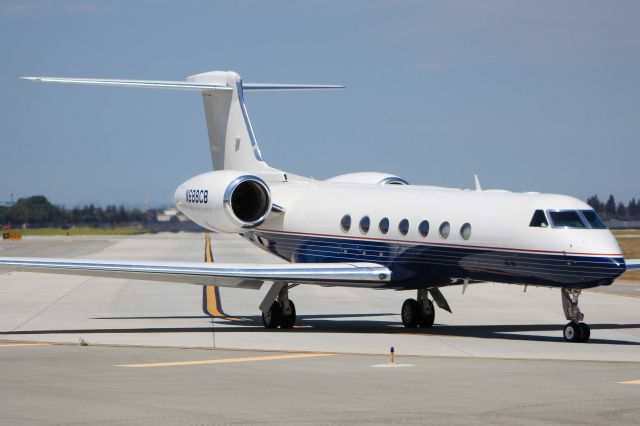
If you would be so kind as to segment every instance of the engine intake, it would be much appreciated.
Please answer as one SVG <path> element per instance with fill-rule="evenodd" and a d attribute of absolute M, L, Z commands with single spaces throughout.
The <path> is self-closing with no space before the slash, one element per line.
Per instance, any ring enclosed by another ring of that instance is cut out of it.
<path fill-rule="evenodd" d="M 233 180 L 229 185 L 225 191 L 223 200 L 226 212 L 231 220 L 243 228 L 252 228 L 260 225 L 266 218 L 270 212 L 271 208 L 271 200 L 269 188 L 263 180 L 255 176 L 249 175 L 244 175 Z"/>

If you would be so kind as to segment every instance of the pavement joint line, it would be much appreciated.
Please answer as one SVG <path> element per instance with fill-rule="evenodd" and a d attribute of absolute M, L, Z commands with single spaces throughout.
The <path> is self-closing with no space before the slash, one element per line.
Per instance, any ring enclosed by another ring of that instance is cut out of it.
<path fill-rule="evenodd" d="M 19 347 L 38 346 L 50 346 L 50 344 L 48 343 L 0 343 L 0 348 L 5 347 Z"/>
<path fill-rule="evenodd" d="M 631 381 L 627 381 L 617 382 L 615 383 L 622 384 L 627 384 L 636 385 L 640 385 L 640 380 L 633 380 Z"/>
<path fill-rule="evenodd" d="M 151 363 L 113 365 L 116 367 L 138 368 L 161 367 L 185 366 L 194 365 L 201 365 L 220 364 L 231 363 L 252 362 L 278 360 L 289 359 L 295 359 L 321 357 L 332 356 L 336 354 L 330 353 L 296 353 L 294 354 L 288 354 L 252 357 L 227 358 L 217 359 L 186 361 L 165 362 Z"/>
<path fill-rule="evenodd" d="M 108 249 L 109 249 L 121 243 L 122 239 L 116 239 L 112 241 L 110 241 L 110 244 L 106 245 L 106 246 L 96 250 L 96 251 L 91 252 L 76 256 L 74 256 L 74 258 L 78 258 L 80 259 L 89 256 L 93 256 L 101 253 Z"/>
<path fill-rule="evenodd" d="M 385 363 L 383 364 L 379 364 L 373 365 L 370 367 L 375 368 L 397 368 L 410 367 L 414 367 L 415 365 L 414 364 L 394 363 Z"/>
<path fill-rule="evenodd" d="M 594 363 L 599 364 L 603 363 L 626 364 L 640 364 L 640 359 L 634 360 L 581 359 L 551 358 L 515 357 L 483 356 L 471 355 L 467 356 L 415 354 L 411 353 L 407 353 L 402 356 L 424 359 L 450 359 L 457 360 L 461 359 L 486 360 L 521 361 L 549 362 Z M 225 352 L 247 352 L 270 353 L 315 353 L 311 352 L 298 351 L 283 349 L 272 349 L 237 347 L 218 347 L 214 348 L 210 346 L 182 346 L 160 345 L 127 344 L 109 343 L 90 343 L 90 347 L 136 348 L 149 349 L 199 350 Z M 331 355 L 356 356 L 374 356 L 376 357 L 389 355 L 385 352 L 376 353 L 372 352 L 339 352 L 333 351 Z M 45 343 L 50 346 L 78 346 L 77 342 L 57 342 L 53 341 L 37 342 L 35 343 Z"/>
<path fill-rule="evenodd" d="M 587 291 L 589 292 L 603 294 L 617 296 L 632 298 L 640 298 L 640 295 L 632 294 L 626 294 L 622 293 L 603 290 L 588 289 Z"/>

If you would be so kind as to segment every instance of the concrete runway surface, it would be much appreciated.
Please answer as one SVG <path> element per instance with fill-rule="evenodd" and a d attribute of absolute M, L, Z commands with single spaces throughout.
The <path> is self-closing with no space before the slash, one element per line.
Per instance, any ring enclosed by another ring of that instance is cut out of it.
<path fill-rule="evenodd" d="M 568 344 L 561 337 L 564 319 L 558 290 L 491 284 L 470 285 L 463 296 L 460 286 L 443 290 L 453 310 L 453 315 L 438 309 L 434 329 L 405 330 L 399 320 L 400 303 L 415 292 L 404 292 L 298 286 L 289 292 L 298 312 L 298 327 L 292 330 L 264 331 L 257 307 L 266 291 L 221 289 L 224 310 L 232 319 L 206 317 L 201 310 L 202 288 L 188 285 L 24 273 L 2 273 L 0 283 L 0 424 L 68 424 L 91 423 L 128 424 L 362 423 L 515 424 L 602 423 L 637 424 L 640 408 L 640 283 L 619 281 L 610 287 L 583 292 L 580 306 L 593 333 L 589 344 Z M 79 257 L 113 259 L 197 261 L 203 259 L 204 239 L 203 234 L 159 234 L 116 237 L 31 237 L 21 241 L 0 241 L 0 256 Z M 215 261 L 279 262 L 235 236 L 212 235 Z M 390 346 L 395 346 L 398 361 L 408 367 L 373 368 L 386 363 Z M 78 345 L 81 338 L 88 346 Z"/>

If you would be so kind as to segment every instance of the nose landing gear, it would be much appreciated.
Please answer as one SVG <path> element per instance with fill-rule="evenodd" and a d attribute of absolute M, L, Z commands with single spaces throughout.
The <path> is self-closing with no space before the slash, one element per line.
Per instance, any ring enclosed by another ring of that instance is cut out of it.
<path fill-rule="evenodd" d="M 585 316 L 581 312 L 578 305 L 581 289 L 563 289 L 561 291 L 563 309 L 566 319 L 571 321 L 564 327 L 563 334 L 564 339 L 569 342 L 587 342 L 590 337 L 590 329 L 588 325 L 582 322 Z"/>

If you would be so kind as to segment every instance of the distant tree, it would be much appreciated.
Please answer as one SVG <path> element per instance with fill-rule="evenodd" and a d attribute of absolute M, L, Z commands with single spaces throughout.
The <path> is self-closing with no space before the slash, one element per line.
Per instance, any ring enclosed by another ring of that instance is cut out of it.
<path fill-rule="evenodd" d="M 625 205 L 621 202 L 618 205 L 616 212 L 617 216 L 617 217 L 621 219 L 626 217 L 627 215 L 627 209 Z"/>
<path fill-rule="evenodd" d="M 7 221 L 12 224 L 17 225 L 28 224 L 26 225 L 39 227 L 54 226 L 59 224 L 62 218 L 62 213 L 60 209 L 49 202 L 45 196 L 39 195 L 26 198 L 20 198 L 14 205 L 9 208 L 7 216 Z"/>
<path fill-rule="evenodd" d="M 596 212 L 601 213 L 604 211 L 604 206 L 602 202 L 599 199 L 597 195 L 593 195 L 587 199 L 587 204 L 589 204 Z"/>
<path fill-rule="evenodd" d="M 613 195 L 610 195 L 605 205 L 605 211 L 606 213 L 610 218 L 615 217 L 616 213 L 616 204 L 615 199 Z"/>
<path fill-rule="evenodd" d="M 123 205 L 121 205 L 118 210 L 118 222 L 123 223 L 128 222 L 128 214 Z"/>
<path fill-rule="evenodd" d="M 124 205 L 108 205 L 104 208 L 93 204 L 78 206 L 68 210 L 62 206 L 56 206 L 50 203 L 46 197 L 40 195 L 19 199 L 12 207 L 0 206 L 0 226 L 7 224 L 14 226 L 19 226 L 26 224 L 31 227 L 62 226 L 90 226 L 94 227 L 107 226 L 113 227 L 119 224 L 141 224 L 157 222 L 156 215 L 164 209 L 151 209 L 145 210 L 124 208 Z"/>
<path fill-rule="evenodd" d="M 7 224 L 7 221 L 9 208 L 5 206 L 0 206 L 0 226 Z"/>
<path fill-rule="evenodd" d="M 638 204 L 635 199 L 636 198 L 632 198 L 628 205 L 627 210 L 627 215 L 631 217 L 635 217 L 639 215 L 638 208 Z"/>

